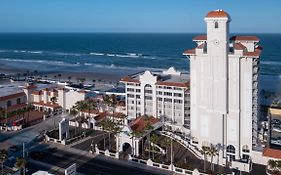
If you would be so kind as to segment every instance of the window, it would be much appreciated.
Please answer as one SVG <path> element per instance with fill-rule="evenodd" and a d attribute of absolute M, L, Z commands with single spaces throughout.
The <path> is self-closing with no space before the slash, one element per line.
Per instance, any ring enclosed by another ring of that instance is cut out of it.
<path fill-rule="evenodd" d="M 8 101 L 7 102 L 7 107 L 10 107 L 12 105 L 10 100 Z"/>
<path fill-rule="evenodd" d="M 182 94 L 180 93 L 174 93 L 174 96 L 177 97 L 182 97 Z"/>
<path fill-rule="evenodd" d="M 215 22 L 215 27 L 216 29 L 220 27 L 219 26 L 218 22 Z"/>
<path fill-rule="evenodd" d="M 145 96 L 145 100 L 152 100 L 152 97 L 150 96 Z"/>
<path fill-rule="evenodd" d="M 132 94 L 127 94 L 127 98 L 134 98 L 134 95 Z"/>
<path fill-rule="evenodd" d="M 137 91 L 139 94 L 140 90 L 141 89 L 136 89 L 136 93 Z"/>
<path fill-rule="evenodd" d="M 231 153 L 235 154 L 235 147 L 233 145 L 229 145 L 228 147 L 227 145 L 227 153 Z"/>
<path fill-rule="evenodd" d="M 17 104 L 20 104 L 21 103 L 21 99 L 19 98 L 17 98 Z"/>
<path fill-rule="evenodd" d="M 134 92 L 134 89 L 132 88 L 127 88 L 127 92 Z"/>
<path fill-rule="evenodd" d="M 181 88 L 175 87 L 174 86 L 174 90 L 183 90 Z"/>
<path fill-rule="evenodd" d="M 140 95 L 136 95 L 136 98 L 139 99 L 140 99 Z"/>
<path fill-rule="evenodd" d="M 172 93 L 170 92 L 164 92 L 164 95 L 168 96 L 172 96 Z"/>
<path fill-rule="evenodd" d="M 145 90 L 145 93 L 152 94 L 152 90 Z"/>
<path fill-rule="evenodd" d="M 249 153 L 249 149 L 247 145 L 245 145 L 242 147 L 242 151 L 246 153 Z"/>
<path fill-rule="evenodd" d="M 157 91 L 157 95 L 162 95 L 162 91 Z"/>
<path fill-rule="evenodd" d="M 174 103 L 177 103 L 182 104 L 182 100 L 178 100 L 176 99 L 175 98 Z"/>
<path fill-rule="evenodd" d="M 157 98 L 158 101 L 162 101 L 162 98 L 158 97 Z"/>
<path fill-rule="evenodd" d="M 164 102 L 172 102 L 172 99 L 166 98 L 165 97 Z"/>

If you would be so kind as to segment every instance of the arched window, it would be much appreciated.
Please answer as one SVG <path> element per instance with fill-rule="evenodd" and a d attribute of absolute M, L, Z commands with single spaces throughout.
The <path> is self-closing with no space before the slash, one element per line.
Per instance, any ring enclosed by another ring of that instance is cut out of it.
<path fill-rule="evenodd" d="M 215 27 L 216 29 L 220 27 L 219 26 L 218 22 L 215 22 Z"/>
<path fill-rule="evenodd" d="M 227 153 L 235 153 L 235 147 L 233 145 L 229 145 L 228 147 L 227 145 Z"/>

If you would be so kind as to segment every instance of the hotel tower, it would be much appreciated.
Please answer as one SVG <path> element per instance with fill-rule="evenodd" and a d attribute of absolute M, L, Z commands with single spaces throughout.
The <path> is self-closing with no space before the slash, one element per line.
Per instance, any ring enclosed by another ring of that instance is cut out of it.
<path fill-rule="evenodd" d="M 210 11 L 204 19 L 207 26 L 207 35 L 201 35 L 194 38 L 193 40 L 198 46 L 194 49 L 183 52 L 190 60 L 190 72 L 191 80 L 190 85 L 191 103 L 190 105 L 191 109 L 190 128 L 192 139 L 192 143 L 200 149 L 202 146 L 219 145 L 222 153 L 223 160 L 234 161 L 241 160 L 248 161 L 251 156 L 251 152 L 253 148 L 257 143 L 258 98 L 259 59 L 262 48 L 258 45 L 259 39 L 254 36 L 237 36 L 229 37 L 229 26 L 231 19 L 227 13 L 221 10 Z"/>

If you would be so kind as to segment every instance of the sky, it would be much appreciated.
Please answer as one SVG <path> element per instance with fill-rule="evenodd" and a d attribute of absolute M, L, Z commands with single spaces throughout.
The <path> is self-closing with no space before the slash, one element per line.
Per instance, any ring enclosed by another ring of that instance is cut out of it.
<path fill-rule="evenodd" d="M 87 32 L 91 32 L 95 33 L 100 32 L 120 32 L 124 33 L 128 32 L 153 33 L 198 33 L 205 32 L 205 24 L 203 18 L 210 10 L 222 9 L 228 12 L 232 19 L 230 32 L 235 33 L 281 33 L 281 0 L 0 0 L 0 32 Z"/>

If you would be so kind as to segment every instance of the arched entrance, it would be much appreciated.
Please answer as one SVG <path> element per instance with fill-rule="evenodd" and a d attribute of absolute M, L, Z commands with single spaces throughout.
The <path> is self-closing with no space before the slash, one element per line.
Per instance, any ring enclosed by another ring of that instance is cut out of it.
<path fill-rule="evenodd" d="M 128 143 L 124 143 L 122 146 L 122 151 L 123 153 L 129 155 L 127 154 L 132 154 L 132 148 L 130 144 Z"/>

